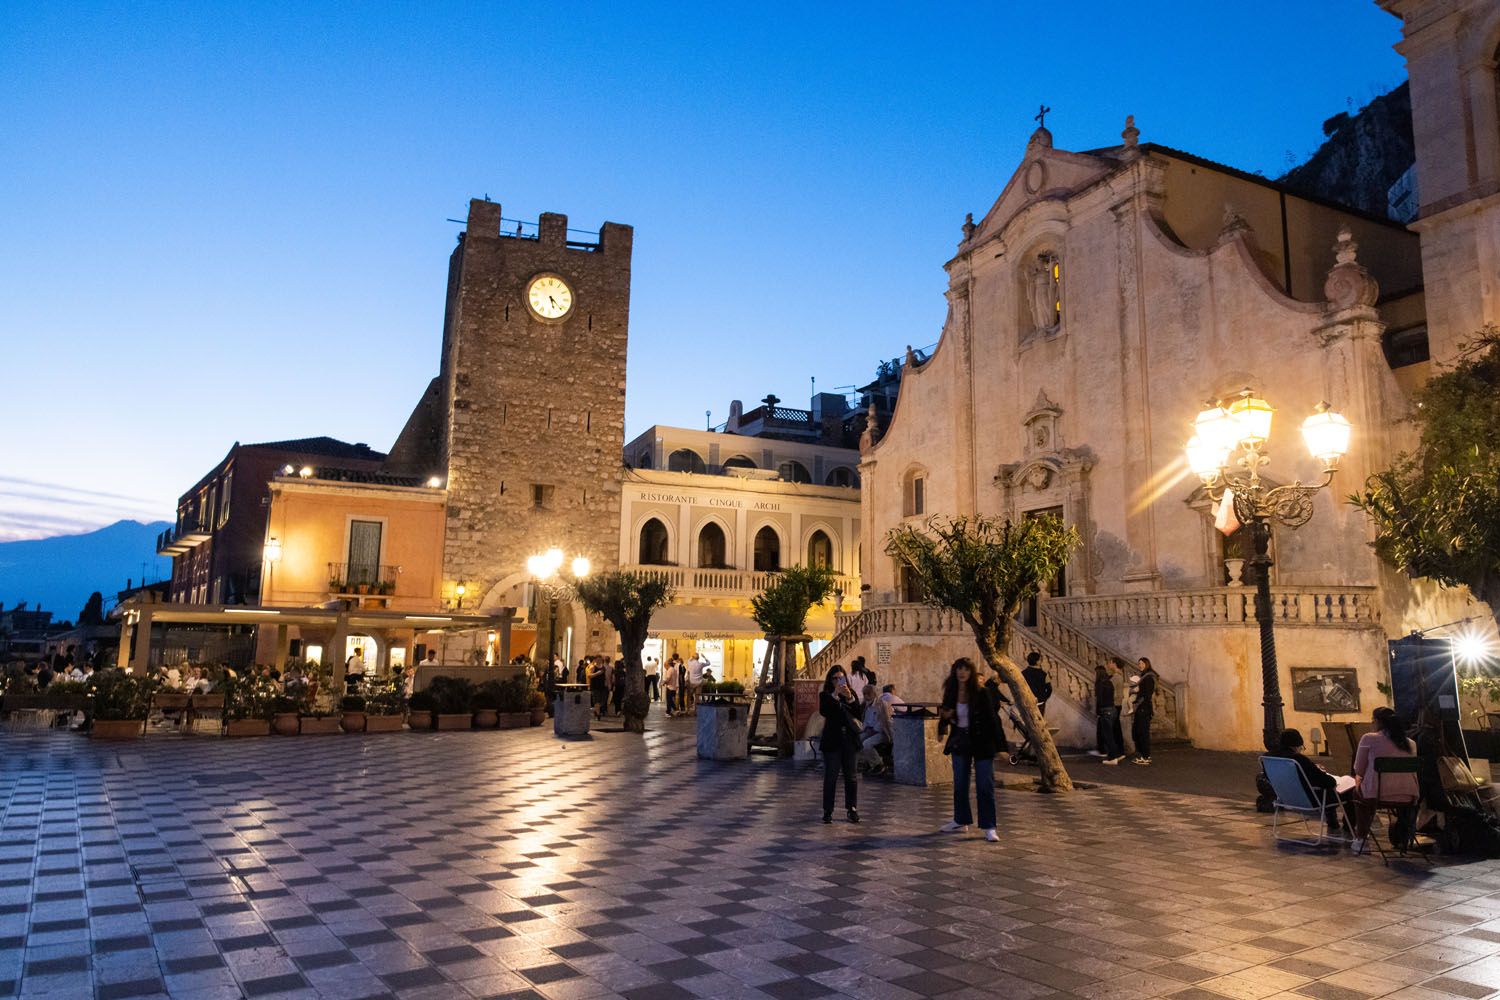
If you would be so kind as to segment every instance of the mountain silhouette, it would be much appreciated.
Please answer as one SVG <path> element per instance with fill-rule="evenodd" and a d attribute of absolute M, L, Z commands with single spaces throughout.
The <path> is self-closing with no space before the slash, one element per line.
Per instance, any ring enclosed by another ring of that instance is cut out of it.
<path fill-rule="evenodd" d="M 106 609 L 113 604 L 116 592 L 125 588 L 128 581 L 142 583 L 143 569 L 147 583 L 170 575 L 171 559 L 155 555 L 157 534 L 171 525 L 167 522 L 142 523 L 134 520 L 120 520 L 106 527 L 82 534 L 0 543 L 0 600 L 7 609 L 23 601 L 30 607 L 53 611 L 55 620 L 75 620 L 94 590 L 103 592 Z"/>

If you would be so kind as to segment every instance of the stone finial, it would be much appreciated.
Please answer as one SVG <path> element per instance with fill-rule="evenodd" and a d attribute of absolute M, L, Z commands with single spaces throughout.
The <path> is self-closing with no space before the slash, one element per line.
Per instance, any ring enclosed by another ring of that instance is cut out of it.
<path fill-rule="evenodd" d="M 874 399 L 872 395 L 866 414 L 866 421 L 859 440 L 859 450 L 862 455 L 868 454 L 879 439 L 878 413 Z"/>
<path fill-rule="evenodd" d="M 1336 261 L 1325 279 L 1324 292 L 1327 313 L 1337 313 L 1356 307 L 1372 307 L 1378 299 L 1379 291 L 1378 283 L 1366 268 L 1357 262 L 1358 246 L 1351 231 L 1346 225 L 1339 230 L 1334 246 Z"/>
<path fill-rule="evenodd" d="M 911 345 L 907 344 L 905 352 L 905 364 L 910 368 L 914 368 L 919 364 L 919 360 Z"/>
<path fill-rule="evenodd" d="M 1051 132 L 1044 126 L 1039 126 L 1031 135 L 1028 141 L 1028 150 L 1034 147 L 1039 148 L 1053 148 L 1053 137 Z"/>
<path fill-rule="evenodd" d="M 1218 238 L 1219 243 L 1223 243 L 1238 236 L 1239 234 L 1249 232 L 1251 227 L 1233 203 L 1225 203 L 1223 217 Z"/>
<path fill-rule="evenodd" d="M 1140 131 L 1135 124 L 1134 114 L 1126 116 L 1125 126 L 1121 134 L 1124 144 L 1127 149 L 1133 149 L 1137 147 Z"/>
<path fill-rule="evenodd" d="M 966 218 L 962 228 L 964 240 L 967 241 L 971 239 L 977 227 L 974 222 L 972 212 L 966 214 Z"/>

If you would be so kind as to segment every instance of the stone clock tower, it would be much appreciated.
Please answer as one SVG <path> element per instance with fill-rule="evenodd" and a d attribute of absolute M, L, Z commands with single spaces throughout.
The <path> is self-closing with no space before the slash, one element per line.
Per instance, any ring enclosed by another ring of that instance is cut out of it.
<path fill-rule="evenodd" d="M 444 575 L 444 597 L 453 598 L 459 583 L 465 587 L 464 610 L 515 603 L 512 588 L 523 581 L 527 556 L 554 547 L 589 558 L 597 570 L 613 569 L 618 561 L 627 340 L 633 230 L 628 226 L 605 222 L 596 241 L 570 239 L 566 215 L 542 214 L 536 236 L 502 234 L 501 205 L 475 199 L 450 261 L 440 375 L 435 387 L 440 463 L 445 470 L 448 496 Z"/>

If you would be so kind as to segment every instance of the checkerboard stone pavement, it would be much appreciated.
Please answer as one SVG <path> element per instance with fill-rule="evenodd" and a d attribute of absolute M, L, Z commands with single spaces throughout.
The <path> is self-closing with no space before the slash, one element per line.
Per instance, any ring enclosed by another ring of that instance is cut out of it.
<path fill-rule="evenodd" d="M 1381 865 L 1379 859 L 1272 847 L 1265 819 L 1239 800 L 1101 785 L 1063 797 L 1004 790 L 1000 796 L 1001 845 L 934 832 L 950 809 L 947 793 L 867 781 L 862 790 L 863 825 L 819 823 L 819 774 L 789 761 L 698 762 L 689 721 L 657 722 L 646 737 L 604 732 L 585 742 L 559 742 L 548 729 L 231 740 L 165 737 L 114 745 L 46 731 L 0 736 L 0 997 L 391 997 L 627 998 L 994 997 L 1482 998 L 1500 990 L 1500 864 Z"/>

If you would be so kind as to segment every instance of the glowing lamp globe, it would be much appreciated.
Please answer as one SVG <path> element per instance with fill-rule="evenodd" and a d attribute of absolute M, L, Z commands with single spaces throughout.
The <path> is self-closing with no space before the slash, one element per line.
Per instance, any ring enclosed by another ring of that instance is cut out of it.
<path fill-rule="evenodd" d="M 1230 404 L 1229 412 L 1234 421 L 1236 442 L 1258 447 L 1269 439 L 1274 411 L 1270 404 L 1247 389 Z"/>
<path fill-rule="evenodd" d="M 1318 403 L 1317 411 L 1305 420 L 1302 426 L 1302 433 L 1309 452 L 1330 468 L 1335 467 L 1348 450 L 1352 428 L 1348 420 L 1340 414 L 1331 410 L 1326 402 Z"/>
<path fill-rule="evenodd" d="M 1235 420 L 1227 410 L 1218 405 L 1213 405 L 1199 413 L 1194 422 L 1195 435 L 1203 446 L 1221 450 L 1227 455 L 1239 441 Z"/>
<path fill-rule="evenodd" d="M 1186 446 L 1187 459 L 1189 467 L 1194 474 L 1206 481 L 1212 481 L 1227 462 L 1227 452 L 1216 444 L 1207 443 L 1200 435 L 1196 435 L 1189 440 Z"/>
<path fill-rule="evenodd" d="M 572 573 L 575 578 L 582 578 L 587 577 L 591 569 L 591 565 L 590 560 L 585 557 L 580 556 L 573 559 L 571 565 Z"/>

